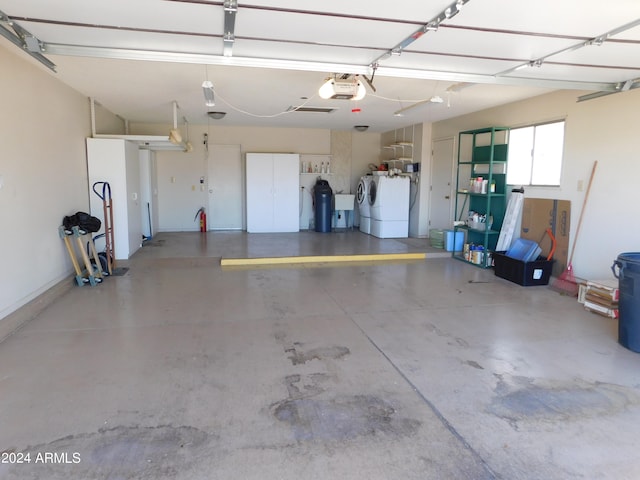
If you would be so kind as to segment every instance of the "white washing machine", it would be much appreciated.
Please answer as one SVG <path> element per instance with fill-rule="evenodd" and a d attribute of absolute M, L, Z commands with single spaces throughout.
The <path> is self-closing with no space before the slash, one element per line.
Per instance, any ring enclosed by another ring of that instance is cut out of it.
<path fill-rule="evenodd" d="M 398 175 L 396 176 L 374 176 L 369 189 L 369 197 L 371 209 L 371 234 L 379 238 L 408 238 L 409 226 L 410 180 L 409 176 Z"/>
<path fill-rule="evenodd" d="M 371 213 L 369 198 L 369 190 L 373 177 L 370 175 L 361 176 L 356 193 L 356 200 L 358 205 L 359 215 L 359 228 L 363 233 L 370 234 L 371 232 Z"/>

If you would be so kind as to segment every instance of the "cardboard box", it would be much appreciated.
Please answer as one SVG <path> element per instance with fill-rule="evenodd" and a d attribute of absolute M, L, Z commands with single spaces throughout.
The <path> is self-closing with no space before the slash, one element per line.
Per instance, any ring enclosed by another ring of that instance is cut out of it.
<path fill-rule="evenodd" d="M 570 224 L 571 202 L 567 200 L 524 198 L 520 237 L 538 242 L 542 250 L 541 256 L 546 259 L 551 249 L 551 242 L 545 231 L 550 228 L 556 239 L 557 245 L 555 253 L 552 275 L 558 277 L 566 270 L 569 253 L 569 240 Z"/>
<path fill-rule="evenodd" d="M 495 275 L 523 286 L 531 286 L 548 285 L 554 261 L 552 260 L 548 261 L 542 257 L 530 262 L 525 262 L 506 256 L 504 252 L 494 252 L 493 256 L 494 266 L 494 273 Z"/>

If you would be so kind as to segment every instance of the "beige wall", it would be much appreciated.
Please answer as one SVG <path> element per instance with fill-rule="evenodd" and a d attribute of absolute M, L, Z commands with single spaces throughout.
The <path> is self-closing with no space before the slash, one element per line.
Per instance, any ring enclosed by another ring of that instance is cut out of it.
<path fill-rule="evenodd" d="M 593 163 L 598 160 L 598 168 L 586 210 L 573 261 L 575 275 L 588 279 L 611 278 L 610 266 L 619 253 L 630 251 L 640 251 L 640 223 L 634 220 L 638 194 L 638 182 L 640 178 L 640 135 L 636 116 L 640 108 L 640 89 L 579 103 L 575 101 L 583 92 L 557 92 L 433 124 L 433 138 L 441 138 L 457 134 L 461 130 L 499 125 L 509 127 L 566 118 L 565 146 L 561 185 L 557 187 L 530 187 L 525 190 L 525 197 L 563 199 L 572 201 L 571 222 L 571 242 L 574 237 L 585 192 L 577 190 L 579 181 L 586 187 Z"/>
<path fill-rule="evenodd" d="M 13 46 L 6 48 L 2 42 L 0 50 L 2 105 L 3 112 L 0 116 L 0 130 L 2 134 L 2 153 L 0 157 L 0 173 L 2 185 L 0 192 L 0 319 L 4 317 L 63 279 L 71 280 L 71 264 L 57 230 L 63 217 L 79 210 L 88 211 L 88 190 L 85 145 L 85 139 L 90 133 L 89 103 L 86 98 L 58 81 L 52 73 L 30 59 L 19 55 Z"/>
<path fill-rule="evenodd" d="M 413 163 L 420 163 L 420 171 L 411 175 L 411 188 L 409 220 L 409 237 L 427 237 L 429 228 L 429 208 L 431 177 L 431 147 L 432 141 L 431 124 L 417 124 L 386 132 L 381 135 L 381 162 L 389 161 L 389 167 L 398 168 L 404 168 L 404 162 L 394 162 L 393 159 L 400 157 L 411 158 Z M 393 149 L 388 146 L 400 142 L 411 142 L 414 146 Z"/>
<path fill-rule="evenodd" d="M 189 136 L 194 148 L 192 152 L 159 151 L 156 155 L 158 186 L 158 208 L 159 218 L 158 227 L 160 231 L 197 230 L 198 226 L 193 220 L 195 212 L 208 202 L 207 193 L 190 187 L 198 184 L 199 178 L 208 174 L 207 156 L 203 143 L 204 132 L 208 134 L 209 144 L 227 144 L 240 145 L 242 154 L 249 152 L 281 152 L 317 155 L 332 155 L 330 183 L 334 191 L 355 191 L 357 180 L 368 163 L 377 161 L 379 150 L 379 134 L 319 129 L 299 129 L 240 127 L 222 127 L 211 125 L 189 125 Z M 167 134 L 171 126 L 158 124 L 131 124 L 130 134 Z M 182 135 L 186 140 L 186 128 L 181 126 Z"/>

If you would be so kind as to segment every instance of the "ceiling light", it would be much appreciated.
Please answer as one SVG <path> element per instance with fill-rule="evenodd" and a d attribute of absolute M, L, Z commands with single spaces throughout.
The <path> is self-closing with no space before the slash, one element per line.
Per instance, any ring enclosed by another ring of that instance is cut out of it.
<path fill-rule="evenodd" d="M 211 111 L 207 112 L 207 114 L 209 117 L 217 120 L 224 118 L 225 115 L 226 117 L 226 112 L 216 111 Z"/>
<path fill-rule="evenodd" d="M 364 98 L 366 94 L 366 90 L 363 84 L 359 79 L 357 82 L 357 93 L 353 100 L 360 100 Z"/>
<path fill-rule="evenodd" d="M 328 99 L 332 97 L 334 94 L 334 86 L 335 80 L 330 78 L 321 86 L 318 92 L 319 96 L 324 99 Z"/>
<path fill-rule="evenodd" d="M 364 98 L 366 94 L 366 90 L 363 83 L 359 80 L 352 79 L 350 80 L 339 80 L 335 78 L 330 78 L 319 88 L 318 95 L 324 99 L 337 99 L 360 100 Z"/>
<path fill-rule="evenodd" d="M 357 125 L 353 127 L 355 128 L 354 129 L 359 132 L 363 132 L 367 130 L 368 130 L 369 126 L 367 125 Z"/>
<path fill-rule="evenodd" d="M 445 101 L 438 95 L 433 95 L 429 100 L 430 103 L 442 103 Z"/>
<path fill-rule="evenodd" d="M 203 92 L 205 99 L 205 105 L 209 107 L 214 106 L 215 106 L 213 86 L 212 82 L 208 80 L 205 80 L 202 84 Z"/>

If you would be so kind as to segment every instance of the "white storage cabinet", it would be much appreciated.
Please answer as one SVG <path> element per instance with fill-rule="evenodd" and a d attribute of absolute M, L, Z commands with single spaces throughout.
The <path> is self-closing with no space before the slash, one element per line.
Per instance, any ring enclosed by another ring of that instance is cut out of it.
<path fill-rule="evenodd" d="M 99 218 L 103 223 L 100 233 L 104 232 L 103 202 L 93 191 L 92 187 L 95 182 L 108 182 L 111 188 L 113 207 L 114 254 L 117 260 L 126 260 L 141 247 L 142 237 L 142 219 L 140 203 L 140 166 L 138 145 L 133 142 L 120 139 L 105 139 L 87 138 L 87 152 L 91 215 Z M 98 239 L 97 244 L 98 251 L 103 243 Z"/>
<path fill-rule="evenodd" d="M 299 232 L 299 195 L 299 174 L 300 162 L 298 154 L 269 153 L 246 153 L 246 186 L 247 232 L 252 233 L 279 232 Z"/>

